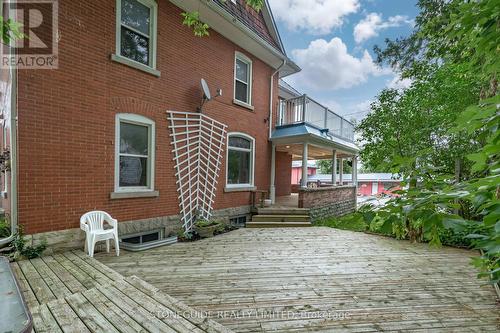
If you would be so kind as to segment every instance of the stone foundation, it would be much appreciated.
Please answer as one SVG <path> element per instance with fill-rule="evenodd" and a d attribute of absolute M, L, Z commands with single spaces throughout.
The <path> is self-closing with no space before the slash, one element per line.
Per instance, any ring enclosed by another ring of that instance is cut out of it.
<path fill-rule="evenodd" d="M 315 207 L 310 209 L 310 216 L 312 222 L 318 221 L 330 217 L 337 217 L 349 214 L 355 212 L 355 207 L 351 199 L 346 201 L 336 202 L 326 205 L 319 207 Z"/>
<path fill-rule="evenodd" d="M 309 208 L 312 222 L 320 220 L 329 217 L 336 216 L 342 216 L 353 212 L 356 210 L 357 200 L 356 194 L 358 189 L 354 186 L 338 186 L 336 187 L 313 188 L 301 189 L 299 191 L 299 208 Z"/>
<path fill-rule="evenodd" d="M 29 244 L 37 244 L 44 240 L 47 242 L 48 247 L 46 253 L 62 252 L 74 249 L 83 249 L 84 246 L 85 234 L 80 228 L 71 229 L 27 235 L 25 237 Z M 145 231 L 165 229 L 165 236 L 176 234 L 183 229 L 180 220 L 180 215 L 171 215 L 173 216 L 158 217 L 132 221 L 118 222 L 119 236 L 124 235 L 138 233 Z M 236 216 L 241 216 L 246 215 L 249 221 L 250 215 L 250 206 L 235 207 L 213 211 L 213 218 L 219 220 L 225 224 L 229 224 L 229 218 Z M 99 243 L 96 246 L 96 250 L 100 250 Z M 104 243 L 100 244 L 102 248 Z"/>

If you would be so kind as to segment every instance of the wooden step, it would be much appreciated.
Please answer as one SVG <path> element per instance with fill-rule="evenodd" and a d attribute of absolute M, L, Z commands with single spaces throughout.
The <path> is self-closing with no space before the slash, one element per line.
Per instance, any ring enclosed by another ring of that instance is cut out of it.
<path fill-rule="evenodd" d="M 284 228 L 303 227 L 310 227 L 313 225 L 309 222 L 247 222 L 246 225 L 247 228 Z"/>
<path fill-rule="evenodd" d="M 310 219 L 309 215 L 254 215 L 252 218 L 252 222 L 308 222 L 311 220 Z"/>
<path fill-rule="evenodd" d="M 287 208 L 279 207 L 268 207 L 266 208 L 258 208 L 257 210 L 257 214 L 260 215 L 308 215 L 309 213 L 309 209 L 303 208 L 291 208 L 285 207 Z"/>

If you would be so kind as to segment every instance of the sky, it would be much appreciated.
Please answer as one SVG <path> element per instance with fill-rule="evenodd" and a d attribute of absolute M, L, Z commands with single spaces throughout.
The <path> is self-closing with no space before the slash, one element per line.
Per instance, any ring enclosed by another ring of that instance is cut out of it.
<path fill-rule="evenodd" d="M 384 39 L 407 36 L 411 33 L 418 10 L 416 6 L 417 0 L 269 0 L 287 55 L 302 68 L 301 72 L 284 79 L 297 89 L 350 120 L 361 120 L 369 111 L 369 106 L 379 92 L 386 87 L 405 87 L 409 82 L 399 80 L 398 75 L 389 68 L 381 68 L 372 62 L 377 58 L 372 48 L 376 45 L 384 46 Z"/>

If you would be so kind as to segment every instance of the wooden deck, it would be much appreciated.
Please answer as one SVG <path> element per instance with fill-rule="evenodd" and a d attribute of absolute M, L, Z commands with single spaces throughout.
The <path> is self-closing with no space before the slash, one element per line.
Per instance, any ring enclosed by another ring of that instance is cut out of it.
<path fill-rule="evenodd" d="M 189 243 L 182 243 L 137 253 L 124 252 L 120 257 L 99 253 L 96 259 L 125 276 L 135 275 L 200 311 L 204 312 L 223 325 L 239 332 L 297 332 L 312 331 L 335 332 L 423 331 L 440 332 L 498 332 L 500 311 L 493 288 L 476 278 L 476 272 L 470 264 L 470 258 L 475 252 L 450 248 L 432 249 L 424 244 L 413 244 L 388 238 L 326 228 L 315 227 L 292 229 L 242 229 L 210 239 Z"/>
<path fill-rule="evenodd" d="M 35 332 L 141 332 L 222 332 L 232 332 L 210 319 L 204 314 L 165 294 L 149 284 L 134 276 L 124 277 L 96 260 L 88 257 L 81 250 L 34 259 L 11 264 L 17 278 L 33 318 Z"/>

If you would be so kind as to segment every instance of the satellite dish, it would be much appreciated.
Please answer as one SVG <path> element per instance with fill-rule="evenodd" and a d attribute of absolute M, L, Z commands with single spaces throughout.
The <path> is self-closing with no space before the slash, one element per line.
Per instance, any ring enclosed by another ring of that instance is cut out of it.
<path fill-rule="evenodd" d="M 202 77 L 201 82 L 201 84 L 202 90 L 204 94 L 204 99 L 209 100 L 211 100 L 211 95 L 207 82 Z"/>

